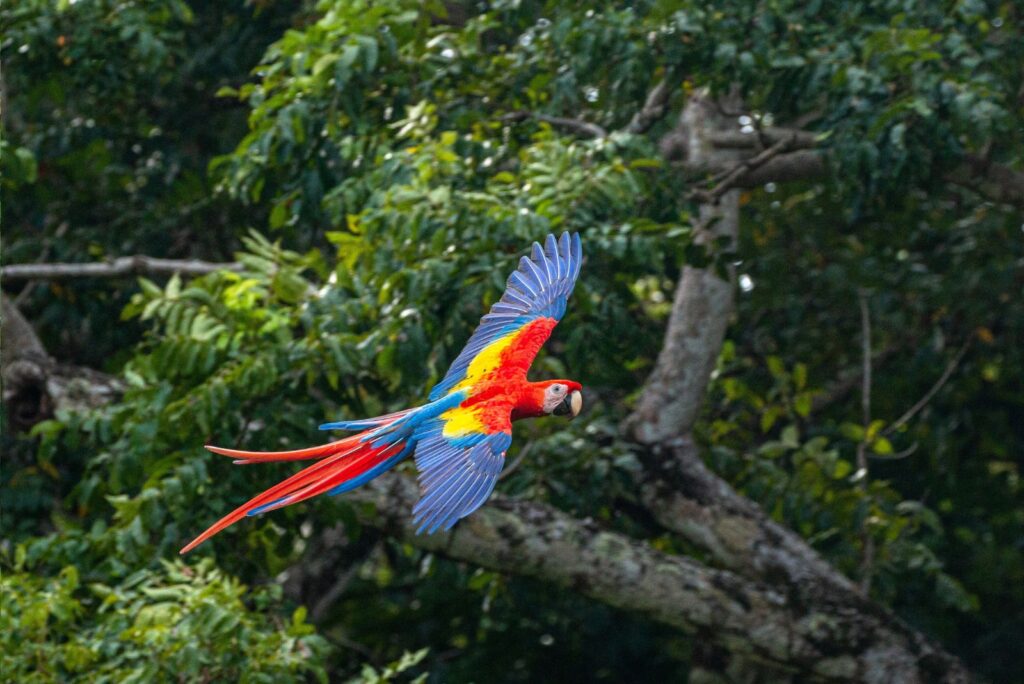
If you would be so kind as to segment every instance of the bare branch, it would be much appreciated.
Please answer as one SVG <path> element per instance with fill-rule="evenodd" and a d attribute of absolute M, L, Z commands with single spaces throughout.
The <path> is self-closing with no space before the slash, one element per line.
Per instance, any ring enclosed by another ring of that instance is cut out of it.
<path fill-rule="evenodd" d="M 28 300 L 38 283 L 37 281 L 31 281 L 25 286 L 17 296 L 15 300 L 15 305 L 19 307 L 23 306 Z M 54 241 L 50 239 L 45 239 L 42 251 L 38 258 L 36 259 L 36 263 L 42 263 L 48 260 L 53 247 Z M 69 223 L 65 221 L 60 223 L 54 233 L 54 237 L 58 240 L 63 237 L 69 227 Z"/>
<path fill-rule="evenodd" d="M 919 443 L 915 441 L 911 446 L 904 450 L 888 455 L 869 454 L 870 457 L 874 457 L 880 460 L 891 461 L 903 459 L 915 453 L 919 446 Z"/>
<path fill-rule="evenodd" d="M 716 204 L 725 193 L 734 188 L 741 179 L 776 156 L 792 142 L 793 138 L 781 138 L 769 147 L 753 157 L 742 160 L 736 164 L 731 169 L 722 172 L 710 181 L 715 185 L 709 190 L 694 190 L 690 196 L 706 204 Z"/>
<path fill-rule="evenodd" d="M 886 428 L 882 433 L 884 435 L 889 435 L 912 419 L 915 415 L 923 409 L 949 379 L 970 346 L 970 339 L 961 348 L 953 359 L 949 363 L 940 377 L 924 396 L 893 423 Z"/>
<path fill-rule="evenodd" d="M 136 275 L 151 275 L 168 276 L 177 273 L 187 276 L 199 276 L 222 270 L 238 270 L 242 267 L 238 262 L 218 263 L 195 260 L 179 260 L 163 259 L 140 255 L 116 258 L 112 261 L 89 263 L 53 263 L 21 264 L 4 266 L 0 271 L 0 279 L 5 282 L 42 279 L 47 280 L 55 280 L 77 278 L 112 278 Z"/>
<path fill-rule="evenodd" d="M 581 136 L 591 138 L 605 138 L 608 134 L 604 128 L 596 124 L 579 119 L 552 116 L 525 110 L 520 110 L 506 114 L 501 117 L 501 121 L 518 122 L 533 119 L 547 123 L 557 128 L 562 128 Z"/>
<path fill-rule="evenodd" d="M 826 177 L 828 170 L 825 157 L 821 152 L 809 150 L 800 150 L 782 154 L 743 174 L 735 182 L 735 188 L 750 188 L 759 187 L 769 182 L 781 183 L 806 180 L 814 180 Z"/>
<path fill-rule="evenodd" d="M 674 83 L 676 79 L 670 74 L 657 83 L 647 96 L 641 109 L 635 113 L 630 122 L 622 130 L 627 133 L 640 134 L 645 132 L 658 121 L 665 116 L 668 111 Z M 534 119 L 588 138 L 606 138 L 609 134 L 602 126 L 580 119 L 553 116 L 525 110 L 521 110 L 503 115 L 500 120 L 517 122 L 529 119 Z"/>
<path fill-rule="evenodd" d="M 757 187 L 769 182 L 779 183 L 823 178 L 827 175 L 826 150 L 814 150 L 816 136 L 809 132 L 790 129 L 765 129 L 766 140 L 771 140 L 787 131 L 795 132 L 797 136 L 786 150 L 755 169 L 739 174 L 731 183 L 731 187 L 742 188 Z M 945 175 L 944 179 L 951 184 L 970 190 L 991 201 L 1024 208 L 1024 172 L 987 160 L 984 156 L 968 153 L 960 166 Z M 761 136 L 732 131 L 715 134 L 711 141 L 722 149 L 757 149 Z M 726 170 L 732 167 L 708 168 L 685 159 L 682 164 L 690 171 L 697 173 Z"/>
<path fill-rule="evenodd" d="M 733 284 L 719 277 L 713 269 L 702 269 L 684 266 L 675 294 L 662 349 L 633 413 L 626 422 L 623 429 L 640 444 L 649 445 L 670 442 L 688 433 L 698 413 L 710 375 L 720 351 L 733 306 Z M 729 125 L 706 93 L 695 93 L 680 114 L 678 143 L 685 149 L 688 161 L 705 167 L 732 166 L 738 160 L 735 152 L 716 149 L 710 143 L 711 134 Z M 739 194 L 726 192 L 717 204 L 701 204 L 696 243 L 713 246 L 722 241 L 733 243 L 739 236 Z"/>
<path fill-rule="evenodd" d="M 509 466 L 503 469 L 498 478 L 499 481 L 506 478 L 515 472 L 530 452 L 534 443 L 531 441 L 526 444 L 519 452 L 515 458 Z"/>
<path fill-rule="evenodd" d="M 850 372 L 842 375 L 830 385 L 812 399 L 811 412 L 817 412 L 843 399 L 862 383 L 862 369 L 855 372 Z M 892 344 L 872 354 L 872 367 L 879 367 L 909 343 L 904 341 L 902 344 Z"/>
<path fill-rule="evenodd" d="M 632 118 L 630 122 L 623 130 L 628 133 L 637 135 L 647 132 L 654 124 L 665 116 L 668 110 L 673 88 L 677 80 L 673 74 L 669 74 L 655 85 L 648 95 L 643 106 Z"/>
<path fill-rule="evenodd" d="M 858 292 L 858 301 L 861 319 L 862 357 L 862 382 L 861 399 L 863 434 L 857 446 L 856 455 L 858 488 L 863 496 L 867 496 L 868 482 L 867 435 L 871 421 L 872 362 L 871 341 L 871 323 L 867 292 L 862 288 Z M 869 595 L 875 554 L 874 539 L 865 520 L 862 524 L 861 534 L 863 549 L 860 589 L 865 596 Z"/>

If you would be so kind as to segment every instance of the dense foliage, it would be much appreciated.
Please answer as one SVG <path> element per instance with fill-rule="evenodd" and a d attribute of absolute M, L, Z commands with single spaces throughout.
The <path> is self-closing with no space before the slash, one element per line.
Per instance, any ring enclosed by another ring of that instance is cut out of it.
<path fill-rule="evenodd" d="M 656 2 L 635 4 L 347 2 L 31 2 L 0 9 L 4 71 L 3 153 L 4 263 L 95 260 L 129 253 L 239 261 L 242 268 L 193 279 L 91 281 L 36 286 L 22 303 L 51 354 L 118 374 L 128 386 L 121 400 L 95 412 L 60 414 L 24 435 L 3 434 L 3 668 L 39 678 L 108 681 L 190 678 L 281 681 L 314 675 L 375 680 L 426 675 L 433 681 L 660 680 L 684 671 L 694 644 L 686 637 L 546 585 L 446 561 L 360 528 L 346 499 L 323 498 L 236 525 L 182 562 L 169 562 L 183 543 L 253 493 L 293 470 L 286 466 L 239 468 L 200 449 L 207 442 L 267 449 L 308 445 L 320 419 L 375 415 L 417 404 L 440 378 L 529 242 L 553 231 L 581 230 L 588 261 L 566 317 L 534 367 L 534 376 L 576 377 L 589 389 L 586 415 L 569 426 L 546 420 L 518 426 L 513 452 L 530 451 L 498 491 L 543 500 L 676 553 L 692 552 L 641 513 L 632 479 L 638 459 L 618 430 L 656 356 L 681 265 L 736 265 L 740 286 L 737 309 L 700 421 L 699 437 L 712 467 L 853 578 L 871 577 L 872 595 L 997 682 L 1024 677 L 1014 646 L 1024 639 L 1024 495 L 1020 482 L 1024 405 L 1024 242 L 1020 213 L 948 182 L 968 152 L 1020 167 L 1024 60 L 1020 8 L 1011 2 Z M 738 89 L 757 126 L 799 121 L 819 135 L 834 174 L 820 180 L 767 186 L 743 195 L 741 242 L 733 253 L 713 254 L 693 243 L 692 178 L 662 159 L 656 141 L 675 124 L 669 116 L 647 135 L 619 133 L 660 78 L 676 78 L 675 109 L 697 88 Z M 318 533 L 345 523 L 335 575 L 347 582 L 337 599 L 306 622 L 308 595 L 279 587 L 318 551 Z M 828 389 L 861 365 L 861 299 L 869 309 L 877 364 L 868 425 L 863 424 L 858 385 L 827 402 Z M 614 132 L 591 140 L 516 112 L 584 118 Z M 897 422 L 953 364 L 949 379 L 909 421 Z M 872 454 L 868 473 L 856 468 L 858 445 Z M 862 562 L 868 536 L 875 558 Z"/>

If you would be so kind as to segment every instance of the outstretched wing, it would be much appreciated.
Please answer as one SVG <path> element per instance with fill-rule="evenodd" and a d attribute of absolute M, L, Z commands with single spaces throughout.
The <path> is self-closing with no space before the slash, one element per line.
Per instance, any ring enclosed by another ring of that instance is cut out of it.
<path fill-rule="evenodd" d="M 477 510 L 489 498 L 504 465 L 505 453 L 511 442 L 511 404 L 493 403 L 486 406 L 455 407 L 424 426 L 417 433 L 415 460 L 419 473 L 421 497 L 412 510 L 418 533 L 449 529 L 460 519 Z"/>
<path fill-rule="evenodd" d="M 572 291 L 583 263 L 579 234 L 563 233 L 557 241 L 552 234 L 547 237 L 544 246 L 534 242 L 531 257 L 522 257 L 518 268 L 508 279 L 505 292 L 501 298 L 482 319 L 480 324 L 444 377 L 431 391 L 430 400 L 436 400 L 454 389 L 470 386 L 499 367 L 506 373 L 522 373 L 523 378 L 537 353 L 565 311 L 567 300 Z"/>

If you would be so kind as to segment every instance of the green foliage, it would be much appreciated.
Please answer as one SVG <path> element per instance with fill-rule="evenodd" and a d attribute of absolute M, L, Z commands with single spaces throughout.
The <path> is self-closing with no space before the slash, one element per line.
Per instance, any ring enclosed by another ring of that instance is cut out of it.
<path fill-rule="evenodd" d="M 280 602 L 280 587 L 269 585 L 252 590 L 217 570 L 209 559 L 194 565 L 164 561 L 159 569 L 137 571 L 113 586 L 81 577 L 75 565 L 67 565 L 56 574 L 41 576 L 25 565 L 25 547 L 18 547 L 14 568 L 0 579 L 5 609 L 0 620 L 3 635 L 2 664 L 5 677 L 22 682 L 76 681 L 85 682 L 138 682 L 191 680 L 256 682 L 307 681 L 308 674 L 327 681 L 321 659 L 329 646 L 305 620 L 305 608 L 297 608 L 289 621 L 278 625 L 262 611 Z"/>
<path fill-rule="evenodd" d="M 34 288 L 24 305 L 53 354 L 120 374 L 128 387 L 122 399 L 97 411 L 58 415 L 26 436 L 3 435 L 6 459 L 0 478 L 4 546 L 5 658 L 25 677 L 43 662 L 55 678 L 161 678 L 184 672 L 214 679 L 335 678 L 534 681 L 677 680 L 690 657 L 691 640 L 548 586 L 448 562 L 359 528 L 345 499 L 322 499 L 241 522 L 202 547 L 197 565 L 168 564 L 185 541 L 252 494 L 294 471 L 285 464 L 241 469 L 200 449 L 207 441 L 256 449 L 294 448 L 314 442 L 317 422 L 374 415 L 418 404 L 454 358 L 529 241 L 566 229 L 583 232 L 587 263 L 566 317 L 535 365 L 535 377 L 575 377 L 587 387 L 587 412 L 570 426 L 542 421 L 518 426 L 512 455 L 530 451 L 498 489 L 506 495 L 543 500 L 674 553 L 689 551 L 640 512 L 633 478 L 638 457 L 618 429 L 658 352 L 675 285 L 684 264 L 734 268 L 743 287 L 696 434 L 714 469 L 857 580 L 862 577 L 865 539 L 873 539 L 872 594 L 997 681 L 1021 678 L 1014 647 L 1024 636 L 1024 502 L 1019 470 L 1023 320 L 1020 214 L 944 183 L 968 152 L 1020 169 L 1021 21 L 1013 3 L 668 2 L 621 5 L 508 2 L 477 5 L 402 2 L 66 3 L 37 0 L 0 8 L 6 108 L 1 153 L 6 262 L 88 261 L 134 253 L 238 261 L 241 268 L 193 279 L 93 281 Z M 671 115 L 644 137 L 621 134 L 655 82 L 678 77 L 672 107 L 696 88 L 739 88 L 754 127 L 798 122 L 818 135 L 835 171 L 828 181 L 769 186 L 744 194 L 740 243 L 731 254 L 695 245 L 687 181 L 656 149 Z M 278 576 L 318 560 L 319 534 L 345 522 L 337 573 L 352 580 L 309 634 L 299 595 L 280 596 Z M 869 420 L 863 421 L 857 382 L 828 402 L 835 385 L 861 366 L 858 295 L 867 291 L 877 362 Z M 591 141 L 522 111 L 596 122 L 611 134 Z M 910 421 L 890 430 L 970 341 L 951 378 Z M 856 466 L 858 447 L 870 458 L 866 473 Z"/>

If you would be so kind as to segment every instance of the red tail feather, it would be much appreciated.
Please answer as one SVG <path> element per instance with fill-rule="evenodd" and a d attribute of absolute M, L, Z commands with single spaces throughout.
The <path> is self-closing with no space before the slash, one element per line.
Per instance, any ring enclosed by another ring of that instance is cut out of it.
<path fill-rule="evenodd" d="M 341 440 L 318 446 L 295 450 L 276 452 L 261 452 L 230 449 L 206 444 L 205 448 L 213 453 L 236 458 L 235 464 L 247 464 L 269 462 L 304 460 L 329 456 L 357 443 L 364 434 L 356 434 Z"/>
<path fill-rule="evenodd" d="M 364 473 L 374 466 L 395 455 L 404 447 L 404 441 L 374 446 L 368 441 L 362 442 L 363 433 L 322 446 L 286 452 L 252 452 L 224 449 L 217 447 L 206 447 L 215 453 L 242 458 L 237 463 L 248 463 L 323 458 L 320 462 L 311 465 L 249 500 L 213 525 L 181 550 L 181 555 L 186 553 L 256 509 L 271 504 L 266 510 L 271 510 L 307 499 L 327 491 Z"/>

